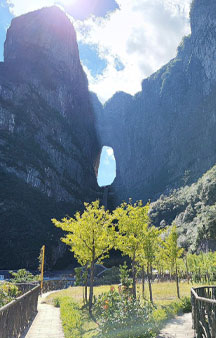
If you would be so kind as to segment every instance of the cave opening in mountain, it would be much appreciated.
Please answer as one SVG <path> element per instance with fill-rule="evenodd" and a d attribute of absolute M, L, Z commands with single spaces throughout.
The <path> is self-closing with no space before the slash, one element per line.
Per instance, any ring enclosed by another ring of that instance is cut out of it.
<path fill-rule="evenodd" d="M 114 154 L 113 148 L 108 146 L 103 146 L 100 157 L 100 161 L 98 171 L 97 182 L 98 180 L 98 185 L 102 187 L 103 186 L 111 185 L 113 182 L 116 176 L 116 162 Z"/>

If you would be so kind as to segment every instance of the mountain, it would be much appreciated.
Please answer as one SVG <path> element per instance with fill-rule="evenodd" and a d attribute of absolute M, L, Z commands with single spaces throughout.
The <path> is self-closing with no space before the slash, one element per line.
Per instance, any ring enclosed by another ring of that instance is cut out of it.
<path fill-rule="evenodd" d="M 150 216 L 153 224 L 160 226 L 172 225 L 172 223 L 177 225 L 179 236 L 179 244 L 187 250 L 197 251 L 201 250 L 205 251 L 210 249 L 216 251 L 216 170 L 216 164 L 196 182 L 191 185 L 186 185 L 179 189 L 172 191 L 169 196 L 161 195 L 159 199 L 151 204 Z"/>
<path fill-rule="evenodd" d="M 55 217 L 60 218 L 83 208 L 83 202 L 95 200 L 101 194 L 96 179 L 99 161 L 100 147 L 95 127 L 95 119 L 88 89 L 88 84 L 86 76 L 81 66 L 75 32 L 72 24 L 65 14 L 57 7 L 42 9 L 13 19 L 7 35 L 4 47 L 4 62 L 0 64 L 0 234 L 0 268 L 36 267 L 40 248 L 44 243 L 47 247 L 47 266 L 53 266 L 62 255 L 65 249 L 64 245 L 60 243 L 60 232 L 56 230 L 51 222 L 51 218 Z"/>
<path fill-rule="evenodd" d="M 186 178 L 189 184 L 194 182 L 216 163 L 216 68 L 215 63 L 216 47 L 216 3 L 212 0 L 193 0 L 190 16 L 191 22 L 191 35 L 184 38 L 178 49 L 176 57 L 151 76 L 142 82 L 142 91 L 133 96 L 121 92 L 114 95 L 105 105 L 102 109 L 97 109 L 97 127 L 101 145 L 112 146 L 116 158 L 117 172 L 116 178 L 111 188 L 115 195 L 115 205 L 119 204 L 123 200 L 127 200 L 131 197 L 134 201 L 140 199 L 147 201 L 148 199 L 155 200 L 163 193 L 169 193 L 172 189 L 182 187 Z"/>
<path fill-rule="evenodd" d="M 178 49 L 176 57 L 154 74 L 142 82 L 142 91 L 133 96 L 122 92 L 117 93 L 102 107 L 95 94 L 89 92 L 87 79 L 81 65 L 74 28 L 67 16 L 57 7 L 45 8 L 13 19 L 6 38 L 4 52 L 4 61 L 0 64 L 0 268 L 36 267 L 40 248 L 44 243 L 46 247 L 46 263 L 48 268 L 58 265 L 66 249 L 59 239 L 63 234 L 52 225 L 51 218 L 60 218 L 68 214 L 72 216 L 76 210 L 82 210 L 84 201 L 92 201 L 99 197 L 106 205 L 105 195 L 109 189 L 108 206 L 111 210 L 124 200 L 131 198 L 135 201 L 139 199 L 155 201 L 152 206 L 151 216 L 155 224 L 170 224 L 175 220 L 181 234 L 180 241 L 185 248 L 198 249 L 210 244 L 209 240 L 215 239 L 214 221 L 215 199 L 215 183 L 214 179 L 215 167 L 196 183 L 199 178 L 216 163 L 216 71 L 215 63 L 216 47 L 216 0 L 194 0 L 191 7 L 191 35 L 184 38 Z M 111 186 L 101 190 L 97 183 L 97 174 L 102 146 L 109 146 L 113 148 L 116 160 L 117 174 L 115 181 Z"/>

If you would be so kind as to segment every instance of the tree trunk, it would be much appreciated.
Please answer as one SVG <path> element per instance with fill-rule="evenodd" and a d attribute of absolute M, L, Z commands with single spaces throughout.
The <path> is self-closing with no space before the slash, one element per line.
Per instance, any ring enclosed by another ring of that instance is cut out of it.
<path fill-rule="evenodd" d="M 88 266 L 86 263 L 85 270 L 86 268 L 85 275 L 85 279 L 84 283 L 85 287 L 85 302 L 87 305 L 88 299 Z"/>
<path fill-rule="evenodd" d="M 90 284 L 89 299 L 89 310 L 90 314 L 92 312 L 93 298 L 93 293 L 94 277 L 94 259 L 91 263 L 90 270 Z"/>
<path fill-rule="evenodd" d="M 177 293 L 177 297 L 180 299 L 179 282 L 178 273 L 177 263 L 176 265 L 176 279 Z"/>
<path fill-rule="evenodd" d="M 149 292 L 150 297 L 150 301 L 153 303 L 152 287 L 151 282 L 151 270 L 148 264 L 147 272 L 148 278 Z"/>
<path fill-rule="evenodd" d="M 88 292 L 87 289 L 88 291 L 87 281 L 86 279 L 85 284 L 85 302 L 87 305 L 88 297 Z"/>
<path fill-rule="evenodd" d="M 143 266 L 142 269 L 142 296 L 144 300 L 145 286 L 145 271 Z"/>
<path fill-rule="evenodd" d="M 135 257 L 132 262 L 132 275 L 133 281 L 132 290 L 134 299 L 136 299 L 136 270 L 135 261 Z"/>
<path fill-rule="evenodd" d="M 188 266 L 187 255 L 186 258 L 186 262 L 185 260 L 186 269 L 187 279 L 189 285 L 190 279 L 190 278 Z"/>

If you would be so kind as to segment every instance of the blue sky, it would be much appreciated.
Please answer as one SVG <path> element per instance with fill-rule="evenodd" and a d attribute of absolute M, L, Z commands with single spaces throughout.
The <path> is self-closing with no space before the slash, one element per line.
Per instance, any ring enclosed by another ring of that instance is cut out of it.
<path fill-rule="evenodd" d="M 114 180 L 116 176 L 116 163 L 113 151 L 113 149 L 109 147 L 105 146 L 104 146 L 102 150 L 101 157 L 100 165 L 98 173 L 98 184 L 101 186 L 103 186 L 111 184 Z"/>
<path fill-rule="evenodd" d="M 12 15 L 9 10 L 9 7 L 5 0 L 0 0 L 0 60 L 3 60 L 3 48 L 6 35 L 6 31 L 10 23 L 13 16 Z"/>
<path fill-rule="evenodd" d="M 132 95 L 141 90 L 141 81 L 150 75 L 176 55 L 176 50 L 183 37 L 190 33 L 189 16 L 189 9 L 192 0 L 0 0 L 0 60 L 3 60 L 3 46 L 6 35 L 6 31 L 10 24 L 11 18 L 42 7 L 57 4 L 66 12 L 76 29 L 81 61 L 88 78 L 90 90 L 96 93 L 103 104 L 117 91 L 124 91 Z M 106 147 L 102 155 L 102 162 L 103 174 L 100 169 L 100 184 L 105 185 L 110 181 L 110 171 L 114 172 L 115 164 L 113 156 Z"/>

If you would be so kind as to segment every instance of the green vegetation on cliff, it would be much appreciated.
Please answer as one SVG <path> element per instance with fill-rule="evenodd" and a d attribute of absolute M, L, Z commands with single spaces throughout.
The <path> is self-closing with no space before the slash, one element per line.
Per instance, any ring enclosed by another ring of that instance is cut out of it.
<path fill-rule="evenodd" d="M 216 229 L 216 165 L 208 171 L 195 183 L 189 186 L 185 186 L 177 190 L 173 190 L 169 196 L 161 195 L 157 201 L 151 204 L 150 217 L 154 225 L 161 225 L 176 224 L 179 232 L 179 241 L 181 246 L 192 251 L 199 249 L 206 250 L 211 249 L 215 249 Z"/>

